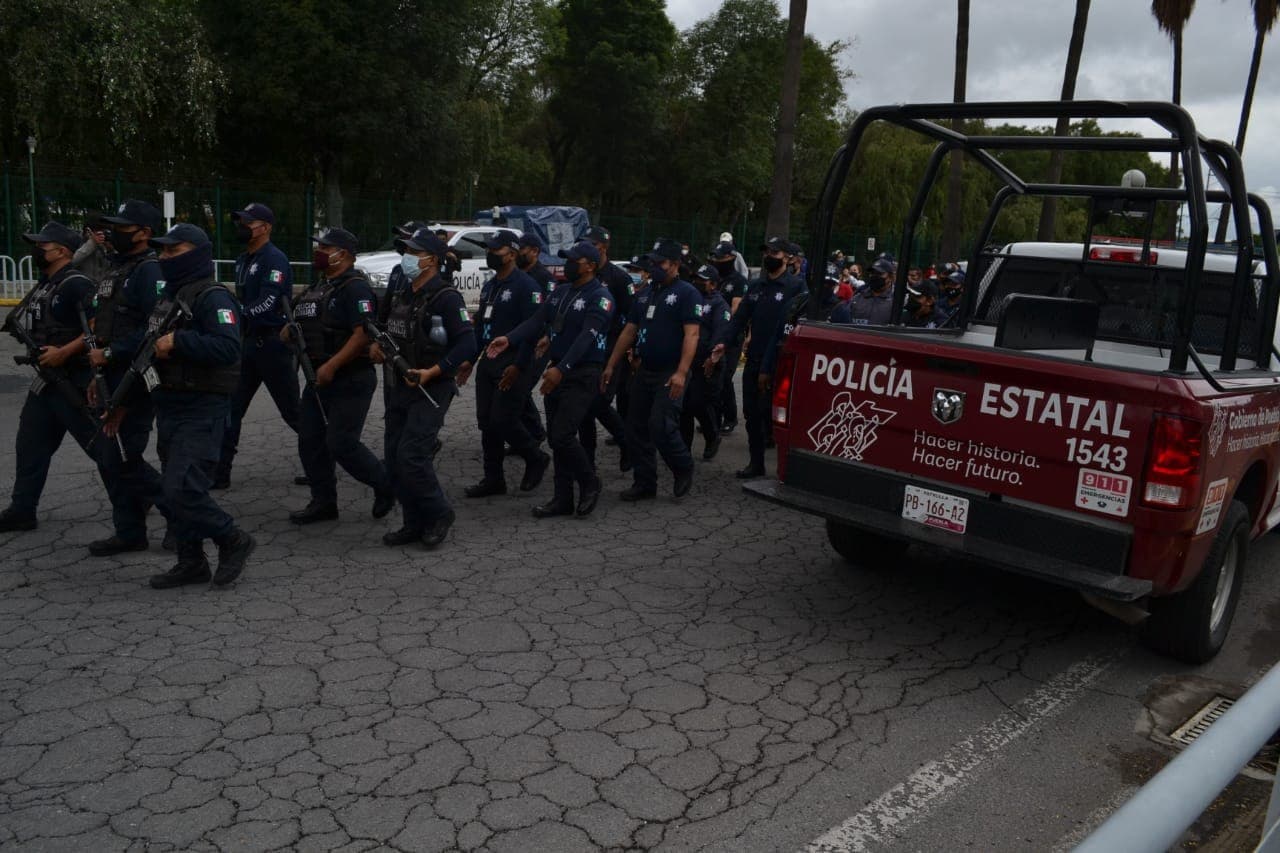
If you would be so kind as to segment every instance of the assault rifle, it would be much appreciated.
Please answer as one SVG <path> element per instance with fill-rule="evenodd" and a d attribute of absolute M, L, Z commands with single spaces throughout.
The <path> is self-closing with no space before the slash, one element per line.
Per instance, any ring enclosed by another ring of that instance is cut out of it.
<path fill-rule="evenodd" d="M 284 295 L 281 302 L 288 332 L 290 345 L 294 351 L 306 385 L 312 392 L 323 424 L 328 425 L 327 413 L 317 391 L 317 379 L 314 366 L 307 352 L 301 329 L 295 319 L 288 296 Z"/>
<path fill-rule="evenodd" d="M 105 409 L 110 395 L 102 367 L 95 366 L 91 368 L 92 374 L 92 381 L 95 392 L 97 413 L 101 414 Z M 87 349 L 92 353 L 101 348 L 93 331 L 90 326 L 85 310 L 82 306 L 77 309 Z"/>
<path fill-rule="evenodd" d="M 399 347 L 392 336 L 374 322 L 372 318 L 365 316 L 363 320 L 363 325 L 367 335 L 379 346 L 397 378 L 403 381 L 407 372 L 414 369 L 403 356 Z M 431 394 L 420 383 L 415 386 L 435 408 L 439 408 L 439 404 Z"/>
<path fill-rule="evenodd" d="M 34 394 L 38 395 L 48 387 L 52 387 L 59 393 L 78 411 L 87 411 L 87 402 L 83 394 L 70 379 L 63 369 L 47 367 L 40 365 L 41 346 L 34 338 L 25 326 L 27 304 L 23 303 L 9 315 L 4 324 L 3 328 L 15 337 L 26 349 L 26 353 L 13 356 L 15 364 L 31 366 L 35 372 L 36 378 L 30 390 Z"/>

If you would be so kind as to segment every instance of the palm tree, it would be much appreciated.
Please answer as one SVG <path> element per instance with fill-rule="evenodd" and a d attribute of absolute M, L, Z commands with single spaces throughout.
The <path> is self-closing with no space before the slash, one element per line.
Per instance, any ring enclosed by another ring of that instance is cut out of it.
<path fill-rule="evenodd" d="M 951 157 L 947 200 L 941 246 L 942 260 L 950 262 L 957 258 L 959 252 L 963 167 L 963 154 L 954 150 Z M 958 0 L 953 101 L 962 104 L 966 98 L 966 87 L 970 0 Z M 964 123 L 957 118 L 953 123 L 953 129 L 959 131 Z"/>
<path fill-rule="evenodd" d="M 1235 142 L 1235 149 L 1242 154 L 1259 72 L 1265 38 L 1280 16 L 1280 0 L 1252 0 L 1255 34 L 1255 39 L 1248 78 Z M 1221 209 L 1214 242 L 1222 243 L 1226 241 L 1226 231 L 1229 218 L 1230 206 L 1224 203 Z"/>
<path fill-rule="evenodd" d="M 1195 5 L 1195 0 L 1152 0 L 1152 11 L 1161 30 L 1168 34 L 1173 43 L 1173 65 L 1172 100 L 1174 104 L 1181 104 L 1183 31 Z M 1180 185 L 1179 170 L 1179 152 L 1174 152 L 1171 156 L 1170 186 L 1175 188 Z"/>
<path fill-rule="evenodd" d="M 1061 97 L 1062 101 L 1073 101 L 1091 0 L 1077 0 L 1072 30 L 1067 56 Z M 1057 198 L 1047 195 L 1043 201 L 1037 239 L 1041 241 L 1053 241 L 1056 222 Z M 1062 150 L 1051 151 L 1047 183 L 1058 183 L 1061 179 L 1064 155 Z M 1070 117 L 1063 116 L 1056 121 L 1055 136 L 1067 136 L 1070 128 Z"/>
<path fill-rule="evenodd" d="M 804 42 L 805 21 L 807 13 L 807 0 L 790 0 L 789 11 L 775 148 L 774 168 L 765 234 L 785 236 L 789 233 L 795 134 L 796 130 L 800 79 Z"/>

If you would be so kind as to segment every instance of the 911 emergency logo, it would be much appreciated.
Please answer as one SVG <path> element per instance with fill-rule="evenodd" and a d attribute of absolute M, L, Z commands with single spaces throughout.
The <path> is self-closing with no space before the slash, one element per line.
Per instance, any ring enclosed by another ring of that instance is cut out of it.
<path fill-rule="evenodd" d="M 810 428 L 807 434 L 818 452 L 841 458 L 861 461 L 865 453 L 877 441 L 877 429 L 896 416 L 897 412 L 878 407 L 868 399 L 854 404 L 850 392 L 842 391 L 833 398 L 830 411 Z"/>

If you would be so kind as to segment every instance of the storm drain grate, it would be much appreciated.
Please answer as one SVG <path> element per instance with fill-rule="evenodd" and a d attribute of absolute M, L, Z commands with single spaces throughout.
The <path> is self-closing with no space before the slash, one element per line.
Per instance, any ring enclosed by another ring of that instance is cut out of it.
<path fill-rule="evenodd" d="M 1172 740 L 1184 746 L 1189 745 L 1227 712 L 1234 704 L 1234 700 L 1223 696 L 1215 696 L 1169 736 Z M 1247 766 L 1274 776 L 1277 772 L 1277 760 L 1280 755 L 1280 732 L 1277 732 L 1249 762 Z"/>

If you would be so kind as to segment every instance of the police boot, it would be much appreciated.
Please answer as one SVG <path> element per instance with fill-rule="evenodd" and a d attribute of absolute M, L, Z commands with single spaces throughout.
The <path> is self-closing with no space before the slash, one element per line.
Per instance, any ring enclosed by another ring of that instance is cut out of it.
<path fill-rule="evenodd" d="M 433 521 L 427 528 L 422 537 L 423 544 L 428 548 L 438 547 L 445 539 L 456 518 L 454 511 L 450 510 L 446 515 Z"/>
<path fill-rule="evenodd" d="M 398 547 L 414 543 L 422 540 L 424 532 L 422 529 L 406 525 L 396 531 L 386 533 L 382 538 L 383 544 L 389 547 Z"/>
<path fill-rule="evenodd" d="M 547 503 L 533 507 L 532 513 L 535 518 L 544 518 L 558 516 L 570 516 L 574 514 L 575 509 L 571 495 L 567 497 L 555 496 Z"/>
<path fill-rule="evenodd" d="M 211 577 L 210 566 L 204 554 L 202 541 L 180 542 L 177 547 L 178 563 L 166 573 L 152 576 L 149 581 L 151 587 L 155 589 L 165 589 L 192 584 L 207 583 Z"/>
<path fill-rule="evenodd" d="M 634 502 L 644 500 L 652 499 L 656 497 L 656 489 L 643 487 L 638 484 L 634 484 L 619 494 L 620 499 L 627 502 Z"/>
<path fill-rule="evenodd" d="M 396 499 L 394 491 L 388 488 L 386 491 L 375 491 L 375 496 L 371 512 L 372 516 L 376 519 L 380 519 L 388 515 L 395 505 Z"/>
<path fill-rule="evenodd" d="M 236 580 L 244 569 L 249 556 L 256 546 L 256 542 L 251 535 L 237 527 L 228 534 L 215 540 L 219 550 L 219 564 L 213 579 L 214 586 L 224 586 Z"/>
<path fill-rule="evenodd" d="M 133 541 L 125 540 L 113 534 L 108 538 L 92 542 L 88 547 L 90 554 L 99 557 L 111 556 L 121 553 L 147 550 L 150 542 L 145 538 Z"/>
<path fill-rule="evenodd" d="M 327 520 L 334 520 L 338 518 L 338 509 L 335 503 L 324 503 L 313 500 L 302 510 L 290 513 L 289 519 L 293 523 L 299 525 L 305 525 Z"/>
<path fill-rule="evenodd" d="M 33 530 L 37 528 L 37 520 L 35 514 L 21 511 L 11 506 L 0 512 L 0 532 L 8 532 Z"/>
<path fill-rule="evenodd" d="M 690 491 L 693 481 L 693 467 L 685 470 L 675 473 L 674 480 L 673 493 L 675 497 L 684 497 Z"/>
<path fill-rule="evenodd" d="M 519 487 L 522 492 L 529 492 L 538 488 L 542 481 L 547 470 L 551 463 L 552 459 L 550 455 L 538 450 L 535 457 L 530 461 L 526 461 L 526 469 Z"/>
<path fill-rule="evenodd" d="M 765 469 L 762 464 L 750 463 L 747 466 L 735 472 L 735 477 L 739 479 L 747 479 L 763 477 L 766 475 Z"/>
<path fill-rule="evenodd" d="M 505 482 L 501 480 L 494 480 L 486 478 L 471 486 L 466 487 L 464 491 L 465 496 L 469 498 L 482 498 L 490 496 L 505 495 L 507 491 Z"/>
<path fill-rule="evenodd" d="M 583 518 L 589 516 L 594 510 L 598 502 L 602 487 L 600 479 L 596 478 L 591 482 L 581 487 L 579 500 L 576 509 L 576 517 Z"/>

